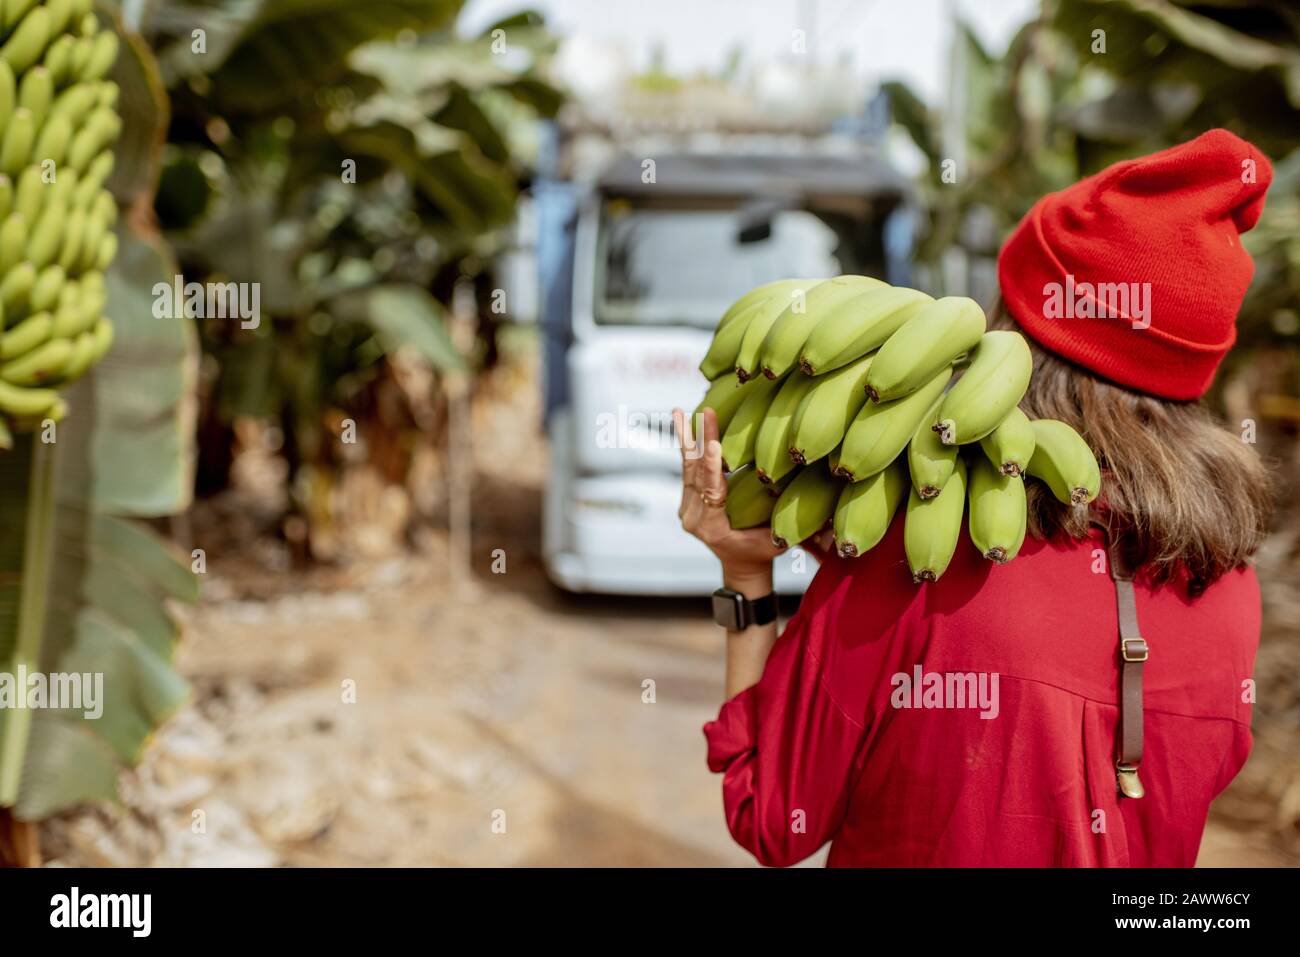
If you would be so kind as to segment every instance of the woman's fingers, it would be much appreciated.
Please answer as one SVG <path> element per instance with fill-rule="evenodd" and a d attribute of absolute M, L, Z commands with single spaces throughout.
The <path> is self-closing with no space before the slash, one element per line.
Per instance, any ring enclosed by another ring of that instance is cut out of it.
<path fill-rule="evenodd" d="M 716 506 L 725 503 L 727 488 L 722 468 L 722 455 L 720 442 L 714 438 L 707 440 L 704 450 L 704 455 L 696 469 L 697 486 L 706 504 Z M 716 433 L 716 421 L 713 429 Z"/>
<path fill-rule="evenodd" d="M 702 435 L 702 439 L 707 449 L 707 443 L 711 441 L 720 440 L 720 430 L 716 410 L 711 407 L 706 407 L 702 412 L 701 418 L 703 419 Z"/>

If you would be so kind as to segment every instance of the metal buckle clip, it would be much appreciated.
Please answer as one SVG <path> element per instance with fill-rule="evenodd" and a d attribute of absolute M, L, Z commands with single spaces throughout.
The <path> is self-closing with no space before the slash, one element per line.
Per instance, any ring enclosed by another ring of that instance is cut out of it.
<path fill-rule="evenodd" d="M 1121 640 L 1121 657 L 1126 662 L 1145 662 L 1148 658 L 1148 648 L 1144 638 L 1126 638 Z M 1131 645 L 1133 650 L 1129 651 Z"/>
<path fill-rule="evenodd" d="M 1137 765 L 1116 762 L 1118 791 L 1125 797 L 1139 799 L 1143 797 L 1145 792 L 1138 776 L 1138 769 Z"/>

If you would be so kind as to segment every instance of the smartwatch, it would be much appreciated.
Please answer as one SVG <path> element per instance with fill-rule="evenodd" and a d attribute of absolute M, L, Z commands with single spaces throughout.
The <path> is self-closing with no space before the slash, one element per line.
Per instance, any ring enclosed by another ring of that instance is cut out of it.
<path fill-rule="evenodd" d="M 730 631 L 742 631 L 753 625 L 764 625 L 775 621 L 777 617 L 777 602 L 775 593 L 771 593 L 754 600 L 746 599 L 740 592 L 724 587 L 715 591 L 712 595 L 713 618 L 716 623 Z"/>

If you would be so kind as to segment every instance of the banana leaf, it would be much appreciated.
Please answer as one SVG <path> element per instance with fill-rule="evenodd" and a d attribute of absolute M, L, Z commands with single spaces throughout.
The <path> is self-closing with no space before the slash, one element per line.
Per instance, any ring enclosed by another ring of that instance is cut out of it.
<path fill-rule="evenodd" d="M 446 331 L 443 306 L 424 290 L 414 286 L 386 285 L 367 292 L 365 306 L 367 318 L 376 330 L 386 351 L 391 352 L 402 346 L 412 347 L 436 371 L 460 370 L 465 365 Z"/>
<path fill-rule="evenodd" d="M 261 0 L 255 3 L 225 3 L 206 8 L 189 8 L 184 15 L 164 10 L 149 21 L 149 28 L 176 38 L 160 55 L 168 85 L 199 72 L 208 74 L 212 84 L 211 99 L 223 113 L 270 114 L 336 79 L 344 69 L 348 53 L 366 43 L 395 36 L 405 30 L 425 31 L 445 28 L 454 22 L 464 0 L 287 0 Z M 190 40 L 194 29 L 204 30 L 206 53 L 193 54 Z"/>

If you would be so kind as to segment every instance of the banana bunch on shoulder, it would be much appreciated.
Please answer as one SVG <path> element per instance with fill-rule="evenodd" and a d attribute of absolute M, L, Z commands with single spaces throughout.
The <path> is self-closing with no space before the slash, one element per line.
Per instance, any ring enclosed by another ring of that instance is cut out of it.
<path fill-rule="evenodd" d="M 0 447 L 6 446 L 11 427 L 24 428 L 67 413 L 57 389 L 77 379 L 106 353 L 113 342 L 112 322 L 103 314 L 106 301 L 104 274 L 117 252 L 117 205 L 104 184 L 114 168 L 113 146 L 121 130 L 117 85 L 107 78 L 117 58 L 119 41 L 113 30 L 102 30 L 91 0 L 0 0 Z"/>
<path fill-rule="evenodd" d="M 987 331 L 985 315 L 976 302 L 961 296 L 940 299 L 858 275 L 824 280 L 782 280 L 761 286 L 742 297 L 724 314 L 700 368 L 711 384 L 700 406 L 716 410 L 725 467 L 730 471 L 727 511 L 734 528 L 770 526 L 775 544 L 793 546 L 831 525 L 840 556 L 860 556 L 881 541 L 900 507 L 905 508 L 904 549 L 915 581 L 937 581 L 952 561 L 965 517 L 970 539 L 983 557 L 1001 565 L 1020 552 L 1027 526 L 1026 476 L 1042 481 L 1060 501 L 1075 508 L 1087 505 L 1100 493 L 1100 470 L 1084 439 L 1066 423 L 1050 420 L 1031 421 L 1019 407 L 1030 382 L 1033 365 L 1028 344 L 1017 331 Z"/>

